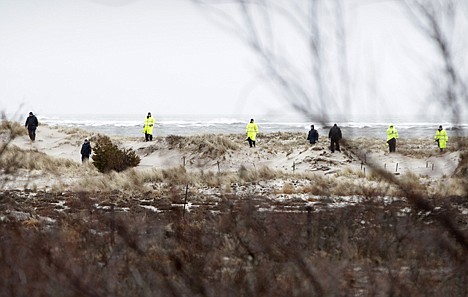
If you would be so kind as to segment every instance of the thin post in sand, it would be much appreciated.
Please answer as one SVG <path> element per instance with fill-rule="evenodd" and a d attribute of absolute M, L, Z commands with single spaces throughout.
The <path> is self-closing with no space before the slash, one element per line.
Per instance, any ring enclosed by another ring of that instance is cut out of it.
<path fill-rule="evenodd" d="M 307 236 L 309 239 L 312 233 L 312 214 L 313 206 L 306 206 L 307 214 Z"/>
<path fill-rule="evenodd" d="M 110 235 L 111 245 L 114 245 L 115 243 L 115 206 L 113 203 L 111 206 L 111 218 L 110 225 L 111 233 Z"/>
<path fill-rule="evenodd" d="M 186 183 L 185 196 L 184 202 L 183 213 L 183 219 L 185 216 L 185 212 L 187 203 L 188 195 L 188 189 L 189 185 L 187 184 Z"/>

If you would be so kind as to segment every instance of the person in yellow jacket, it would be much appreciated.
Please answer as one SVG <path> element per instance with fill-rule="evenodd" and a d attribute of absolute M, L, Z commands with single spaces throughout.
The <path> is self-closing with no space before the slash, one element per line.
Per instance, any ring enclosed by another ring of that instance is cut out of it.
<path fill-rule="evenodd" d="M 438 130 L 436 131 L 435 140 L 438 144 L 438 146 L 440 150 L 440 152 L 444 152 L 443 151 L 444 148 L 445 150 L 448 139 L 448 137 L 447 132 L 443 129 L 444 128 L 440 125 Z"/>
<path fill-rule="evenodd" d="M 152 141 L 153 137 L 152 135 L 153 133 L 153 129 L 155 121 L 150 112 L 148 112 L 148 114 L 146 118 L 144 120 L 143 132 L 145 135 L 145 141 Z"/>
<path fill-rule="evenodd" d="M 387 142 L 389 146 L 389 152 L 395 152 L 396 150 L 396 140 L 398 137 L 398 132 L 396 128 L 394 128 L 393 124 L 390 124 L 388 129 L 387 130 Z"/>
<path fill-rule="evenodd" d="M 254 119 L 251 119 L 249 125 L 248 123 L 246 127 L 247 139 L 245 140 L 248 140 L 250 147 L 255 147 L 256 145 L 256 135 L 258 132 L 258 127 L 256 123 L 254 123 Z"/>

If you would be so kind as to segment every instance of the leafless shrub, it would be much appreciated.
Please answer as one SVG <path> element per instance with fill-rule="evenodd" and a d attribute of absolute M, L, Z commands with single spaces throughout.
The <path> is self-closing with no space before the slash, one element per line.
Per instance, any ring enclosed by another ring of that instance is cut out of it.
<path fill-rule="evenodd" d="M 326 176 L 309 176 L 310 184 L 301 190 L 315 195 L 356 194 L 371 198 L 384 189 L 401 198 L 383 202 L 378 199 L 365 199 L 360 203 L 339 208 L 314 206 L 294 211 L 258 211 L 262 205 L 275 203 L 254 195 L 237 199 L 228 195 L 217 200 L 215 212 L 199 207 L 187 212 L 177 205 L 184 201 L 180 189 L 181 183 L 198 182 L 206 178 L 215 185 L 223 180 L 256 181 L 260 177 L 273 178 L 278 174 L 274 171 L 242 167 L 235 175 L 208 173 L 201 173 L 195 178 L 182 168 L 141 175 L 135 171 L 129 171 L 123 188 L 142 187 L 141 181 L 167 181 L 167 190 L 158 198 L 168 204 L 170 210 L 160 213 L 142 210 L 124 192 L 120 198 L 113 187 L 111 193 L 75 194 L 42 193 L 42 197 L 29 197 L 27 193 L 0 192 L 1 221 L 0 270 L 1 296 L 85 295 L 90 296 L 343 296 L 379 295 L 387 296 L 468 296 L 467 279 L 468 272 L 466 232 L 468 224 L 465 211 L 467 207 L 466 192 L 461 196 L 434 196 L 427 199 L 428 190 L 419 177 L 409 174 L 400 178 L 374 167 L 371 186 L 363 181 L 368 177 L 359 172 L 345 172 L 333 178 Z M 249 1 L 237 1 L 238 6 L 248 24 L 246 35 L 249 44 L 261 57 L 273 79 L 282 86 L 284 95 L 289 95 L 296 109 L 309 112 L 312 101 L 306 88 L 296 84 L 290 71 L 282 71 L 269 61 L 283 61 L 268 51 L 256 34 Z M 283 15 L 311 16 L 310 31 L 305 34 L 312 53 L 311 69 L 315 88 L 312 93 L 322 100 L 327 100 L 321 46 L 316 10 L 319 1 L 310 1 L 310 13 L 304 14 L 299 5 L 291 2 L 292 10 L 282 10 Z M 454 68 L 440 34 L 432 34 L 445 57 L 448 80 L 446 98 L 456 117 L 462 82 Z M 36 206 L 37 199 L 55 202 L 61 198 L 69 208 L 58 211 Z M 214 148 L 208 143 L 201 141 L 196 143 L 206 155 L 221 156 L 227 150 Z M 455 175 L 462 180 L 466 175 L 466 154 L 462 154 L 463 159 Z M 125 203 L 137 208 L 130 212 L 115 211 L 116 203 Z M 276 3 L 253 1 L 257 7 L 278 7 Z M 123 175 L 112 173 L 107 180 L 119 179 Z M 431 29 L 438 27 L 429 14 Z M 53 217 L 51 224 L 49 220 L 41 220 L 45 215 Z M 437 13 L 422 6 L 424 13 Z M 299 191 L 290 184 L 286 191 Z M 261 10 L 263 18 L 268 21 L 268 13 Z M 94 206 L 97 202 L 104 203 L 107 208 Z"/>
<path fill-rule="evenodd" d="M 53 196 L 48 199 L 65 198 L 75 205 L 67 212 L 51 212 L 57 222 L 49 226 L 35 218 L 36 213 L 46 210 L 32 211 L 33 217 L 23 223 L 12 220 L 0 224 L 2 239 L 0 250 L 2 296 L 20 295 L 39 296 L 46 294 L 75 295 L 76 293 L 97 296 L 174 296 L 178 295 L 255 296 L 313 295 L 330 296 L 369 294 L 385 294 L 439 296 L 441 292 L 454 296 L 466 295 L 467 266 L 456 260 L 463 255 L 460 247 L 453 245 L 449 234 L 437 232 L 438 228 L 432 214 L 407 211 L 409 204 L 403 201 L 385 204 L 370 201 L 338 209 L 323 209 L 319 211 L 291 213 L 285 212 L 258 212 L 250 199 L 215 215 L 200 210 L 192 212 L 184 217 L 177 211 L 153 215 L 149 213 L 123 212 L 95 208 L 93 200 L 86 194 L 65 197 Z M 461 218 L 460 213 L 452 213 L 453 218 Z M 451 204 L 458 204 L 463 202 L 454 200 Z M 449 210 L 443 206 L 441 212 Z"/>

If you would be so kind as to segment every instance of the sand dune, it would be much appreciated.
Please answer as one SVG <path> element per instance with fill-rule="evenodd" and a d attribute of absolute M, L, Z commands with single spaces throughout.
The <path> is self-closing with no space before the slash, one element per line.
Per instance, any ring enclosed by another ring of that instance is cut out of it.
<path fill-rule="evenodd" d="M 264 167 L 287 173 L 312 173 L 332 176 L 344 171 L 360 171 L 364 174 L 371 174 L 374 167 L 402 176 L 409 172 L 425 178 L 438 179 L 452 176 L 459 162 L 460 152 L 451 150 L 441 155 L 432 142 L 425 140 L 415 140 L 420 148 L 425 150 L 426 154 L 407 154 L 397 153 L 387 154 L 384 140 L 378 139 L 352 140 L 339 152 L 331 153 L 328 149 L 328 139 L 322 137 L 316 145 L 309 145 L 301 133 L 277 133 L 273 134 L 260 135 L 256 148 L 250 148 L 244 140 L 244 135 L 210 135 L 183 137 L 171 136 L 163 138 L 156 137 L 153 142 L 144 142 L 142 138 L 110 137 L 118 146 L 134 149 L 141 158 L 141 162 L 137 169 L 141 171 L 157 169 L 167 169 L 182 166 L 189 172 L 236 172 L 242 167 L 252 171 Z M 25 150 L 41 152 L 54 158 L 66 159 L 80 164 L 80 149 L 84 138 L 92 139 L 97 135 L 77 129 L 63 129 L 54 127 L 42 126 L 38 129 L 36 142 L 31 143 L 26 135 L 15 138 L 10 145 Z M 68 173 L 61 172 L 62 179 Z"/>

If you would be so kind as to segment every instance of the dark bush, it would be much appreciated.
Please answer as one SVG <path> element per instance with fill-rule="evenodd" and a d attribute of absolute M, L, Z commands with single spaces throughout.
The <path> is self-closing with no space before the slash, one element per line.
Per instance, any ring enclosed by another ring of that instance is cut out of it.
<path fill-rule="evenodd" d="M 131 149 L 119 149 L 117 145 L 113 144 L 109 137 L 105 136 L 98 136 L 95 142 L 95 145 L 93 149 L 94 153 L 92 157 L 93 163 L 100 172 L 108 172 L 113 170 L 119 172 L 120 172 L 128 168 L 137 166 L 140 162 L 140 157 L 136 155 L 135 151 Z"/>

